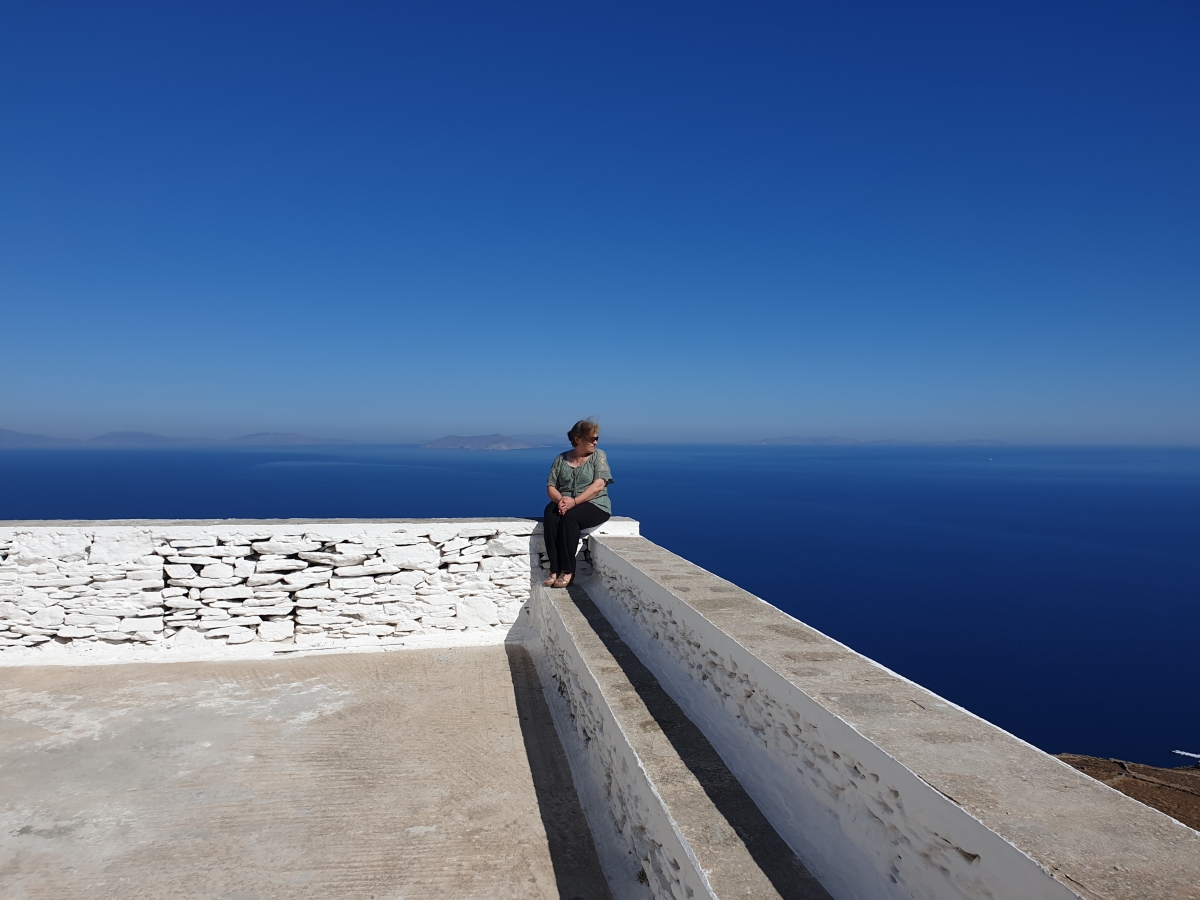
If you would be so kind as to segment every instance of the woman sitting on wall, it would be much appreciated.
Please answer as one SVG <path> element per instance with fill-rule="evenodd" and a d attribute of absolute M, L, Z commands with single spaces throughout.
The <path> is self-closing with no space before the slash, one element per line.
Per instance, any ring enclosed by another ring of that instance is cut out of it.
<path fill-rule="evenodd" d="M 551 499 L 544 512 L 544 537 L 551 575 L 542 583 L 549 587 L 565 588 L 573 579 L 581 529 L 596 527 L 611 517 L 611 506 L 606 486 L 614 481 L 604 452 L 598 448 L 599 424 L 592 420 L 580 420 L 567 433 L 573 449 L 557 455 L 551 467 L 546 490 Z"/>

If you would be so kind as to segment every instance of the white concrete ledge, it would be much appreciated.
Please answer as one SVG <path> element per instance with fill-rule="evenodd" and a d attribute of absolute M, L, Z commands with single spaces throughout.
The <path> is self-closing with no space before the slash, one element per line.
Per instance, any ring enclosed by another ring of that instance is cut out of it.
<path fill-rule="evenodd" d="M 782 836 L 835 898 L 926 898 L 930 900 L 1069 898 L 1144 900 L 1200 899 L 1200 834 L 1112 790 L 810 628 L 729 583 L 641 538 L 602 537 L 590 539 L 594 575 L 581 582 L 622 637 L 708 738 Z"/>

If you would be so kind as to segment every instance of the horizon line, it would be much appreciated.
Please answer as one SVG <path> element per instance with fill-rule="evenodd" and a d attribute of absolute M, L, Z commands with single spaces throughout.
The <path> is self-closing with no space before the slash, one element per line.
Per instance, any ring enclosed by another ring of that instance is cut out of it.
<path fill-rule="evenodd" d="M 125 431 L 106 432 L 91 438 L 61 438 L 0 428 L 0 450 L 45 449 L 106 450 L 242 449 L 292 447 L 417 447 L 448 438 L 462 439 L 490 437 L 549 439 L 549 434 L 529 434 L 447 435 L 427 440 L 372 440 L 320 437 L 290 432 L 257 432 L 225 438 L 191 437 L 172 437 L 151 432 Z M 994 447 L 998 448 L 1041 447 L 1123 447 L 1200 449 L 1200 441 L 1028 440 L 1011 440 L 984 438 L 921 439 L 781 436 L 768 438 L 667 440 L 657 439 L 608 439 L 607 444 L 630 446 L 646 445 L 735 446 L 833 448 L 864 447 Z M 544 449 L 567 443 L 564 435 L 563 440 L 526 447 L 495 450 L 468 448 L 427 448 L 474 452 L 514 452 L 527 449 Z"/>

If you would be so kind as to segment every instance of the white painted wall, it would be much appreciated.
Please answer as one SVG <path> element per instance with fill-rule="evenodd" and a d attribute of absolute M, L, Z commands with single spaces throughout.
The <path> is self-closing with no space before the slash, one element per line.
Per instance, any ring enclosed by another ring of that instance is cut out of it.
<path fill-rule="evenodd" d="M 1052 878 L 1044 868 L 931 787 L 844 721 L 813 700 L 663 586 L 598 541 L 591 542 L 594 576 L 581 582 L 620 635 L 686 713 L 697 724 L 784 839 L 836 900 L 999 900 L 1065 900 L 1080 896 Z"/>

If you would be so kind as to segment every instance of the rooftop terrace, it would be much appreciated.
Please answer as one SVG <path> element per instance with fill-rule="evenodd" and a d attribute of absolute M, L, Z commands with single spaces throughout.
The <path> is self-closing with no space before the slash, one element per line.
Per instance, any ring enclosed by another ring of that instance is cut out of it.
<path fill-rule="evenodd" d="M 638 535 L 636 522 L 615 520 L 589 538 L 576 585 L 566 592 L 540 586 L 543 547 L 534 522 L 513 519 L 348 522 L 0 523 L 0 896 L 26 900 L 69 897 L 309 898 L 518 897 L 603 898 L 786 898 L 790 900 L 1200 900 L 1200 833 L 1105 786 Z"/>

